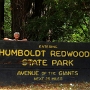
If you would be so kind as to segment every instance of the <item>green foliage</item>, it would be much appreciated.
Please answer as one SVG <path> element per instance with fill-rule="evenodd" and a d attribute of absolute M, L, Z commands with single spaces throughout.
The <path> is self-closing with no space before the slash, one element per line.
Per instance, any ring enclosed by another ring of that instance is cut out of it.
<path fill-rule="evenodd" d="M 5 0 L 4 7 L 4 26 L 5 36 L 10 36 L 11 28 L 11 11 L 10 4 L 11 6 L 10 0 Z"/>
<path fill-rule="evenodd" d="M 27 26 L 26 24 L 27 36 L 30 36 L 30 40 L 42 40 L 43 34 L 47 33 L 48 31 L 47 32 L 48 28 L 47 26 L 46 23 L 47 25 L 46 18 L 47 17 L 42 17 L 40 18 L 36 17 L 36 18 L 29 20 Z M 29 32 L 31 33 L 28 33 Z M 38 38 L 38 36 L 39 36 L 39 37 Z"/>
<path fill-rule="evenodd" d="M 42 40 L 43 37 L 47 36 L 47 33 L 49 29 L 52 29 L 53 31 L 53 41 L 56 42 L 54 41 L 63 42 L 90 42 L 90 35 L 89 37 L 90 27 L 89 29 L 90 25 L 89 26 L 90 19 L 89 12 L 84 11 L 83 9 L 85 8 L 84 3 L 86 3 L 82 0 L 73 0 L 75 1 L 71 0 L 44 0 L 43 4 L 45 5 L 47 10 L 46 11 L 45 15 L 44 15 L 41 17 L 37 17 L 30 19 L 28 19 L 28 24 L 26 25 L 26 29 L 28 33 L 29 33 L 31 37 L 30 38 L 31 40 Z M 89 0 L 85 0 L 87 1 Z M 37 38 L 38 36 L 38 39 Z"/>
<path fill-rule="evenodd" d="M 53 30 L 53 42 L 57 42 L 55 41 L 62 42 L 90 42 L 90 14 L 88 10 L 87 12 L 88 7 L 89 9 L 90 7 L 87 3 L 88 2 L 90 2 L 89 0 L 44 0 L 42 9 L 41 10 L 42 13 L 41 16 L 39 16 L 31 15 L 31 16 L 27 18 L 27 23 L 25 25 L 25 29 L 27 37 L 30 40 L 41 41 L 45 37 L 49 35 L 47 34 L 49 29 Z M 4 29 L 6 33 L 11 32 L 11 15 L 10 0 L 5 0 L 5 8 L 4 16 L 5 14 L 4 23 Z M 35 11 L 31 12 L 34 14 L 35 14 Z"/>

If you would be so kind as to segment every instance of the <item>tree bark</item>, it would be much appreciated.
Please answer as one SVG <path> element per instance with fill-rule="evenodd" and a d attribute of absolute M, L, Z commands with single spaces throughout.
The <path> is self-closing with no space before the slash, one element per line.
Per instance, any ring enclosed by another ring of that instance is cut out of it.
<path fill-rule="evenodd" d="M 0 0 L 0 38 L 4 38 L 4 32 L 3 28 L 4 18 L 4 0 Z"/>
<path fill-rule="evenodd" d="M 31 0 L 11 0 L 12 14 L 12 36 L 13 38 L 13 33 L 17 31 L 18 32 L 20 32 L 21 39 L 22 38 L 26 37 L 25 36 L 25 25 L 26 21 L 25 23 L 26 19 L 26 15 L 28 12 L 29 9 L 30 11 L 30 4 Z"/>

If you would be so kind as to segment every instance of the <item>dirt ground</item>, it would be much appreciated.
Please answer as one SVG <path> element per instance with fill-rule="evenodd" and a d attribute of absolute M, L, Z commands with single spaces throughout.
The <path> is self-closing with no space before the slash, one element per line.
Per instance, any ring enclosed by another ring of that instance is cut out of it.
<path fill-rule="evenodd" d="M 24 85 L 25 84 L 21 85 L 17 85 L 13 86 L 15 85 L 11 86 L 0 86 L 0 90 L 90 90 L 90 83 L 86 82 L 82 83 L 72 83 L 64 84 L 66 83 L 62 84 L 63 83 L 55 84 L 38 84 Z"/>

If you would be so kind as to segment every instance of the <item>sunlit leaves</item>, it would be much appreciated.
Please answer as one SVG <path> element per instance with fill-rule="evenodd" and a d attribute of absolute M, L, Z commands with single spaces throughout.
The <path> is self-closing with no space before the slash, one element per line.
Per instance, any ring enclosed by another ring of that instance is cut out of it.
<path fill-rule="evenodd" d="M 11 19 L 11 10 L 12 10 L 10 6 L 11 5 L 10 0 L 5 0 L 4 7 L 4 30 L 6 35 L 7 33 L 9 37 L 11 30 L 11 22 L 12 24 Z"/>

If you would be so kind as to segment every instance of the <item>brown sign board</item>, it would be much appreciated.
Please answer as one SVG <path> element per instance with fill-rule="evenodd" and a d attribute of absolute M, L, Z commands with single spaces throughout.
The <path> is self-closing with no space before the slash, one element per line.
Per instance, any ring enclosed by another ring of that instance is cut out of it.
<path fill-rule="evenodd" d="M 90 81 L 89 76 L 90 78 L 90 43 L 68 43 L 48 42 L 44 42 L 38 41 L 40 42 L 34 41 L 0 41 L 0 80 L 1 84 L 5 84 L 22 83 L 45 83 L 50 82 L 48 83 L 68 82 L 77 82 Z"/>

